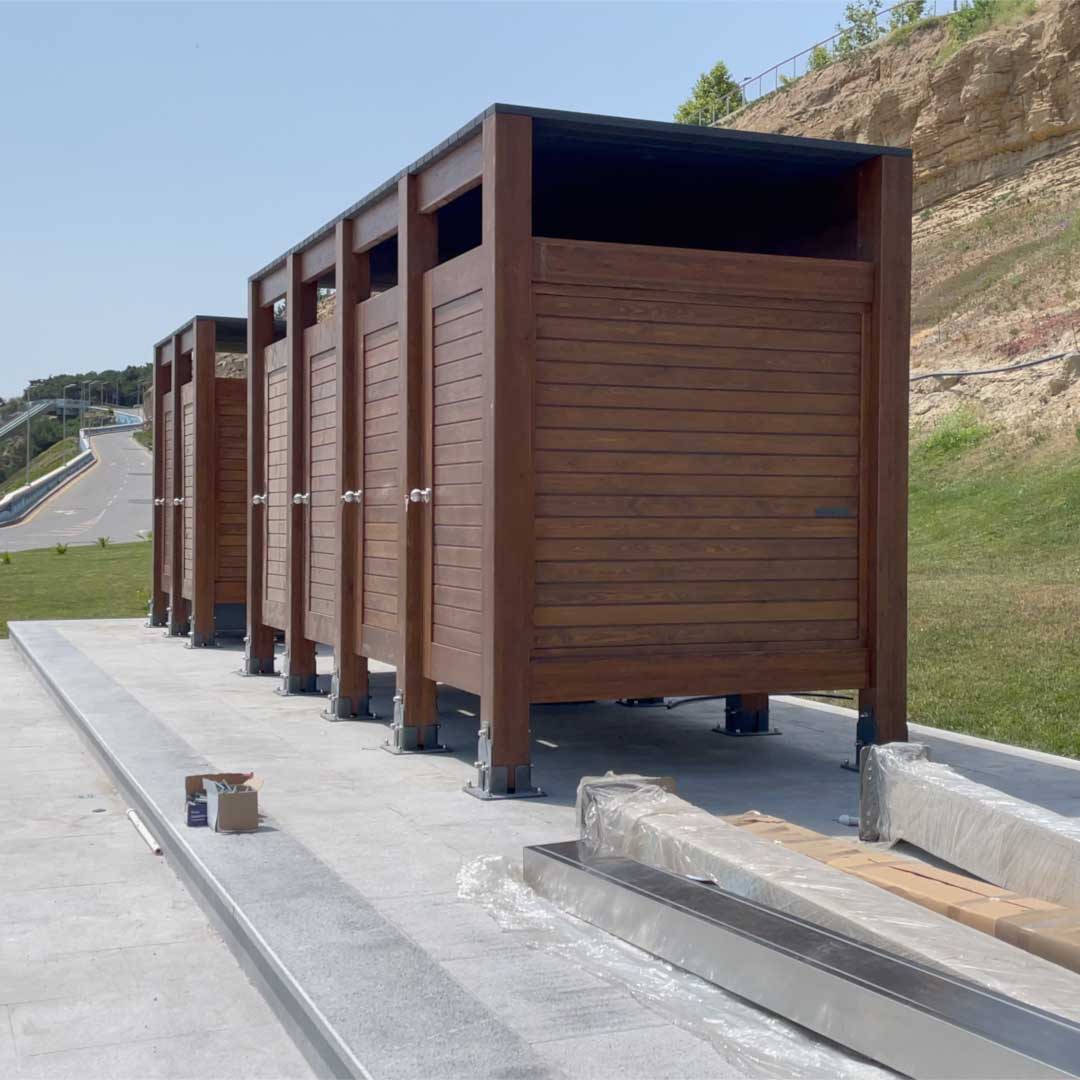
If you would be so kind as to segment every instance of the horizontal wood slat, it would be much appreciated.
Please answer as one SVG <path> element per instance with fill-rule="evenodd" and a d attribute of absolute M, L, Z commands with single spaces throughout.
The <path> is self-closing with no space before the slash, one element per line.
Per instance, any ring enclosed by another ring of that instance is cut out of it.
<path fill-rule="evenodd" d="M 814 299 L 869 303 L 872 298 L 875 265 L 865 262 L 708 251 L 570 240 L 538 239 L 534 241 L 534 280 L 553 283 L 633 287 L 720 294 L 728 298 L 774 296 L 795 299 Z"/>

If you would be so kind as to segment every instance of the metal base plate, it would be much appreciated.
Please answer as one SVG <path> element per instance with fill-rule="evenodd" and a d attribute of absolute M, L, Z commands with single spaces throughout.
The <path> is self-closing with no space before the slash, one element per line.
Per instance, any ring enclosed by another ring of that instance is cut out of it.
<path fill-rule="evenodd" d="M 411 749 L 407 749 L 396 746 L 389 739 L 381 745 L 381 749 L 396 756 L 401 756 L 431 754 L 442 754 L 451 752 L 451 747 L 441 744 L 437 744 L 432 747 L 419 747 Z"/>
<path fill-rule="evenodd" d="M 510 793 L 498 794 L 492 793 L 474 785 L 466 784 L 461 790 L 473 797 L 483 801 L 495 801 L 521 799 L 547 797 L 547 793 L 538 787 L 534 787 Z"/>

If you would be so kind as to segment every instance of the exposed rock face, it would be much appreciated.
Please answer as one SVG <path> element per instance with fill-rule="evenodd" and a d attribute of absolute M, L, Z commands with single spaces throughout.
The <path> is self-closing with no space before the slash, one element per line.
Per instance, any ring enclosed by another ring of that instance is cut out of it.
<path fill-rule="evenodd" d="M 743 110 L 730 125 L 743 129 L 913 147 L 915 166 L 915 208 L 921 209 L 984 181 L 1013 174 L 1032 162 L 1080 142 L 1080 0 L 1041 0 L 1035 14 L 1018 24 L 993 30 L 972 39 L 942 63 L 940 57 L 948 37 L 946 21 L 938 20 L 919 28 L 897 44 L 886 43 L 802 78 L 795 85 Z"/>

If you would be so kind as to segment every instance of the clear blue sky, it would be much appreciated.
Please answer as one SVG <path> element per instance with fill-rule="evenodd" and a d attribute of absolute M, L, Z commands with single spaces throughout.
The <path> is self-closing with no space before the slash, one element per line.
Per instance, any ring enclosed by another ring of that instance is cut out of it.
<path fill-rule="evenodd" d="M 843 10 L 842 0 L 735 0 L 717 3 L 363 3 L 0 4 L 0 396 L 21 394 L 29 378 L 147 361 L 154 342 L 195 313 L 244 314 L 246 277 L 424 152 L 494 101 L 666 120 L 700 73 L 722 58 L 737 77 L 749 76 L 831 33 Z"/>

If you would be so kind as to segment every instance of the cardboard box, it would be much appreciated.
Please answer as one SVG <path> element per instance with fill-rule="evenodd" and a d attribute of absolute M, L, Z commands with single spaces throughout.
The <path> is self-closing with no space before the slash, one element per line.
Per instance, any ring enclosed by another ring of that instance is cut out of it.
<path fill-rule="evenodd" d="M 1080 972 L 1080 910 L 1060 907 L 1056 910 L 1029 911 L 997 920 L 995 928 L 995 937 L 1074 971 Z"/>
<path fill-rule="evenodd" d="M 853 872 L 861 866 L 880 865 L 886 866 L 906 863 L 912 861 L 907 857 L 896 854 L 890 851 L 860 850 L 856 848 L 853 854 L 840 855 L 829 860 L 829 865 L 847 872 Z"/>
<path fill-rule="evenodd" d="M 977 894 L 950 884 L 910 872 L 907 866 L 900 864 L 885 865 L 871 864 L 851 870 L 854 875 L 878 885 L 895 894 L 942 914 L 948 914 L 949 908 L 977 898 Z"/>
<path fill-rule="evenodd" d="M 996 924 L 1001 919 L 1024 914 L 1034 911 L 1058 910 L 1061 906 L 1037 899 L 1009 896 L 999 897 L 981 898 L 956 905 L 947 912 L 950 918 L 986 933 L 996 936 Z"/>
<path fill-rule="evenodd" d="M 794 841 L 807 841 L 824 839 L 821 835 L 810 830 L 783 821 L 777 822 L 765 820 L 748 823 L 741 826 L 742 830 L 764 839 L 775 841 L 786 845 Z"/>
<path fill-rule="evenodd" d="M 794 841 L 785 845 L 791 850 L 807 856 L 822 863 L 830 863 L 834 860 L 859 854 L 858 849 L 849 841 L 837 838 L 819 837 L 818 839 Z"/>
<path fill-rule="evenodd" d="M 258 792 L 263 782 L 251 773 L 215 773 L 211 774 L 195 774 L 185 777 L 185 797 L 189 824 L 204 824 L 219 832 L 255 831 L 258 827 Z M 199 792 L 206 792 L 205 821 L 192 821 L 193 816 L 197 819 L 199 814 L 193 810 L 199 804 L 192 801 Z M 235 786 L 243 786 L 243 790 L 219 794 L 215 786 L 204 784 L 208 780 L 215 780 Z"/>

